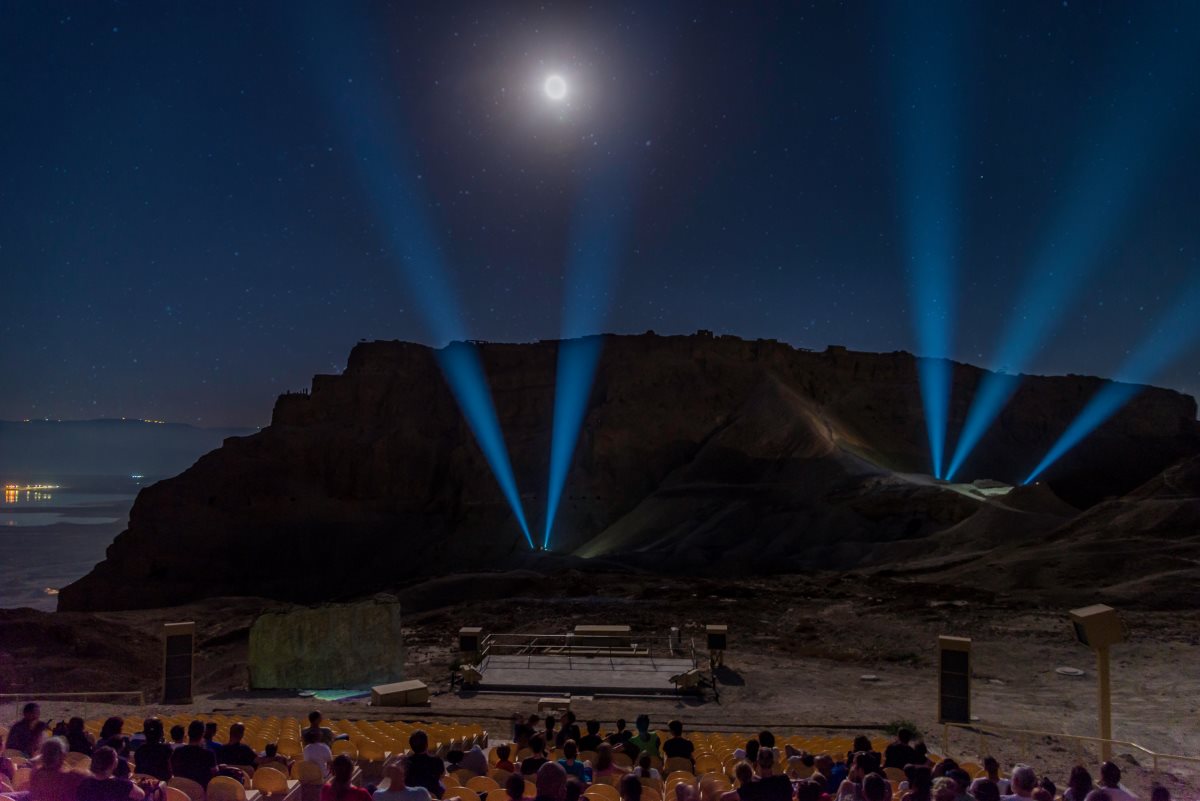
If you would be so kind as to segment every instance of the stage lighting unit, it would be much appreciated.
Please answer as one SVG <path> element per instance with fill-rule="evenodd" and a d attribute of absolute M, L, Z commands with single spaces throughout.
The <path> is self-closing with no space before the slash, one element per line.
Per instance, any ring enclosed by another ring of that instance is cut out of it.
<path fill-rule="evenodd" d="M 477 654 L 481 651 L 483 635 L 481 627 L 461 627 L 458 634 L 459 642 L 459 652 L 465 655 L 472 655 Z"/>
<path fill-rule="evenodd" d="M 968 638 L 942 635 L 938 637 L 939 667 L 938 722 L 943 723 L 970 723 L 971 718 L 970 689 L 972 640 Z"/>
<path fill-rule="evenodd" d="M 1098 712 L 1102 759 L 1106 761 L 1112 756 L 1111 742 L 1112 736 L 1110 667 L 1109 648 L 1124 641 L 1124 631 L 1117 611 L 1108 605 L 1098 604 L 1071 610 L 1069 614 L 1074 628 L 1075 637 L 1080 643 L 1093 649 L 1096 653 L 1098 685 Z"/>

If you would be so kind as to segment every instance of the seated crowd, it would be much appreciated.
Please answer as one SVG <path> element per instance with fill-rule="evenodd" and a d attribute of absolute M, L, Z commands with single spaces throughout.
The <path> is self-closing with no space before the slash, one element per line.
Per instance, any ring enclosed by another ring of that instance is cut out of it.
<path fill-rule="evenodd" d="M 1136 801 L 1122 784 L 1119 766 L 1104 761 L 1096 778 L 1083 766 L 1075 766 L 1063 787 L 1026 765 L 1016 765 L 1005 778 L 996 759 L 986 756 L 980 766 L 931 757 L 924 745 L 903 728 L 881 754 L 864 735 L 845 753 L 810 753 L 787 744 L 779 748 L 771 731 L 764 731 L 733 751 L 724 768 L 714 769 L 685 734 L 681 721 L 670 721 L 665 738 L 651 729 L 648 715 L 639 715 L 631 732 L 623 719 L 606 736 L 594 719 L 581 729 L 571 711 L 560 717 L 517 716 L 510 741 L 485 750 L 478 744 L 439 748 L 434 754 L 427 733 L 417 728 L 408 738 L 409 751 L 386 757 L 379 785 L 355 786 L 356 764 L 351 756 L 333 753 L 334 734 L 314 711 L 302 733 L 304 763 L 312 763 L 325 779 L 319 801 L 428 801 L 457 798 L 467 801 L 761 801 Z M 159 718 L 146 718 L 139 733 L 126 737 L 122 718 L 109 718 L 94 738 L 79 717 L 50 727 L 40 721 L 38 705 L 30 704 L 9 731 L 0 765 L 0 793 L 17 801 L 141 801 L 156 785 L 180 776 L 203 788 L 222 775 L 244 782 L 249 772 L 276 767 L 286 776 L 293 763 L 269 742 L 261 753 L 242 742 L 244 725 L 230 724 L 226 743 L 216 742 L 217 725 L 196 720 L 167 734 Z M 9 754 L 28 757 L 28 787 L 14 791 L 15 765 Z M 1167 789 L 1156 785 L 1148 801 L 1171 801 Z M 77 754 L 74 770 L 67 762 L 70 753 Z"/>

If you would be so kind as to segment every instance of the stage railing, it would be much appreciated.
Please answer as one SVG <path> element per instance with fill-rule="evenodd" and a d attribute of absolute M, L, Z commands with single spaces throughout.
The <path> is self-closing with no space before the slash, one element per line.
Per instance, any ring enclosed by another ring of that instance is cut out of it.
<path fill-rule="evenodd" d="M 595 658 L 607 658 L 611 666 L 615 667 L 614 658 L 647 658 L 653 666 L 656 658 L 689 659 L 693 668 L 698 667 L 694 640 L 690 638 L 685 642 L 680 636 L 646 636 L 634 634 L 592 634 L 492 633 L 484 636 L 481 643 L 480 662 L 491 656 L 526 656 L 528 666 L 538 656 L 566 656 L 568 669 L 573 669 L 578 658 L 581 666 L 595 664 Z"/>

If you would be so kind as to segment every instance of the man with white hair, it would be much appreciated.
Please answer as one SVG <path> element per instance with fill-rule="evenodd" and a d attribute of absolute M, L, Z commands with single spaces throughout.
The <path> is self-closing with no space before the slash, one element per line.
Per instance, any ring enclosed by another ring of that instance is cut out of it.
<path fill-rule="evenodd" d="M 1002 796 L 1000 801 L 1020 801 L 1031 798 L 1033 791 L 1037 786 L 1037 775 L 1031 766 L 1020 764 L 1014 768 L 1011 778 L 1011 794 Z"/>
<path fill-rule="evenodd" d="M 535 785 L 536 789 L 535 801 L 563 801 L 566 795 L 567 774 L 564 768 L 556 762 L 546 762 L 537 769 Z"/>

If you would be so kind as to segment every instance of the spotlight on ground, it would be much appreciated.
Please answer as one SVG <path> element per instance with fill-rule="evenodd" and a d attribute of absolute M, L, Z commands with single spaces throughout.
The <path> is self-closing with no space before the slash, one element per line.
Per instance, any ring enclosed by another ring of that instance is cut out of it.
<path fill-rule="evenodd" d="M 453 342 L 438 352 L 438 360 L 449 385 L 480 447 L 500 486 L 502 493 L 509 504 L 530 547 L 535 547 L 524 513 L 511 464 L 477 349 L 474 345 L 464 342 Z"/>
<path fill-rule="evenodd" d="M 1197 322 L 1200 318 L 1200 284 L 1178 299 L 1163 319 L 1128 358 L 1117 374 L 1118 380 L 1106 383 L 1088 402 L 1025 480 L 1024 485 L 1033 482 L 1048 468 L 1114 415 L 1144 389 L 1144 385 L 1191 348 L 1200 337 Z"/>
<path fill-rule="evenodd" d="M 549 549 L 552 528 L 586 410 L 596 368 L 602 348 L 602 339 L 599 335 L 560 341 L 558 351 L 549 486 L 543 545 L 544 549 Z"/>
<path fill-rule="evenodd" d="M 1174 117 L 1189 106 L 1190 76 L 1194 75 L 1193 56 L 1184 42 L 1170 32 L 1178 26 L 1162 15 L 1152 21 L 1145 35 L 1166 43 L 1163 47 L 1136 50 L 1136 60 L 1118 74 L 1130 77 L 1111 91 L 1111 100 L 1103 105 L 1110 115 L 1085 132 L 1089 147 L 1081 148 L 1074 165 L 1075 175 L 1029 269 L 1000 338 L 993 364 L 1017 375 L 1028 368 L 1122 230 L 1138 200 L 1155 189 L 1152 181 L 1157 155 L 1170 150 L 1164 143 L 1175 130 Z M 959 437 L 946 478 L 952 479 L 1016 390 L 1020 380 L 1009 374 L 987 375 L 980 384 Z M 1145 75 L 1155 75 L 1157 80 L 1147 81 Z"/>

